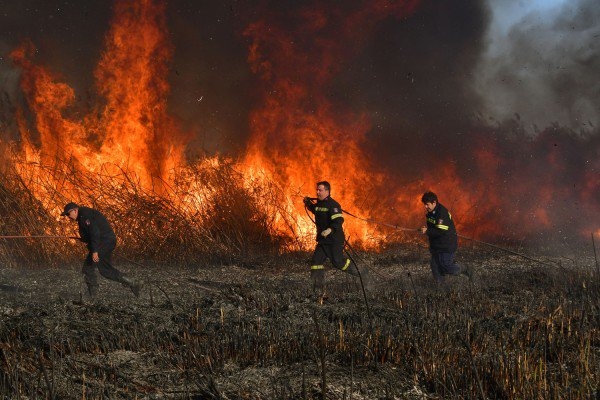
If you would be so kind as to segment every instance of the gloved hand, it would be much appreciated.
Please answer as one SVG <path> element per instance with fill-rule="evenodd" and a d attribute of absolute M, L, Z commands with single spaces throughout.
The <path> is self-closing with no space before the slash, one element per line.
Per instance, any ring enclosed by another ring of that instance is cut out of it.
<path fill-rule="evenodd" d="M 330 228 L 328 228 L 326 229 L 321 232 L 321 234 L 323 237 L 327 237 L 330 233 L 331 235 L 332 229 Z"/>
<path fill-rule="evenodd" d="M 312 203 L 310 197 L 307 196 L 303 198 L 303 201 L 306 206 L 311 205 Z"/>

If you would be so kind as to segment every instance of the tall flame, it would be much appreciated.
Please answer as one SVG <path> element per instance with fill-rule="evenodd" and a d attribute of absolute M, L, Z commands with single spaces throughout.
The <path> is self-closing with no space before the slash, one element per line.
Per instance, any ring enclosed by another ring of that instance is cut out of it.
<path fill-rule="evenodd" d="M 439 193 L 457 218 L 460 231 L 475 236 L 483 232 L 499 235 L 517 226 L 523 236 L 542 228 L 548 231 L 571 222 L 559 212 L 574 197 L 584 205 L 581 229 L 599 231 L 593 217 L 600 211 L 597 194 L 600 183 L 597 139 L 587 161 L 563 158 L 566 153 L 575 154 L 587 144 L 548 133 L 528 142 L 519 138 L 498 143 L 484 134 L 470 133 L 467 141 L 469 161 L 460 170 L 454 154 L 437 154 L 419 178 L 401 176 L 402 172 L 377 170 L 373 165 L 374 157 L 364 151 L 371 125 L 365 112 L 348 110 L 330 94 L 343 67 L 357 57 L 375 26 L 385 18 L 409 17 L 417 8 L 418 0 L 374 0 L 365 2 L 313 4 L 281 19 L 273 10 L 265 10 L 263 18 L 249 25 L 244 32 L 249 41 L 248 64 L 260 82 L 259 105 L 249 114 L 250 140 L 236 169 L 241 171 L 248 187 L 277 185 L 283 200 L 277 207 L 262 204 L 269 214 L 275 213 L 275 234 L 300 236 L 303 244 L 312 243 L 313 223 L 304 216 L 301 197 L 314 195 L 316 181 L 325 180 L 332 182 L 332 195 L 348 211 L 353 211 L 361 217 L 412 228 L 423 222 L 419 195 L 429 188 Z M 186 136 L 168 114 L 167 101 L 170 88 L 167 78 L 173 48 L 168 37 L 164 3 L 158 0 L 116 1 L 111 25 L 94 75 L 99 102 L 86 110 L 78 101 L 74 91 L 59 75 L 35 63 L 35 46 L 28 41 L 11 53 L 13 61 L 21 70 L 21 86 L 29 108 L 16 112 L 25 163 L 20 163 L 23 174 L 44 174 L 45 169 L 29 171 L 28 164 L 51 165 L 58 159 L 69 160 L 70 168 L 132 180 L 155 195 L 164 195 L 170 185 L 183 186 L 180 202 L 196 205 L 209 202 L 215 195 L 194 176 L 194 168 L 221 163 L 220 157 L 202 159 L 197 165 L 185 164 Z M 346 234 L 366 246 L 376 247 L 387 239 L 373 224 L 346 218 Z M 36 185 L 31 189 L 43 203 L 58 193 L 65 198 L 76 199 L 76 188 L 67 182 L 57 182 L 52 191 Z M 189 175 L 177 181 L 171 174 L 176 169 Z M 590 166 L 578 166 L 581 175 L 567 170 L 586 161 Z M 569 182 L 568 177 L 578 176 L 577 182 Z M 570 193 L 576 184 L 577 196 Z M 543 147 L 553 141 L 555 147 Z M 533 162 L 541 154 L 541 163 Z M 556 148 L 569 150 L 560 154 Z"/>
<path fill-rule="evenodd" d="M 63 82 L 56 82 L 57 78 L 43 68 L 34 64 L 30 59 L 36 51 L 32 43 L 26 42 L 23 46 L 15 50 L 11 54 L 13 60 L 22 70 L 21 86 L 28 101 L 30 109 L 35 119 L 35 129 L 39 134 L 39 148 L 44 150 L 40 152 L 36 151 L 35 140 L 32 136 L 22 111 L 17 114 L 21 134 L 26 154 L 28 160 L 38 157 L 40 153 L 47 157 L 52 154 L 70 152 L 76 154 L 82 158 L 89 156 L 87 142 L 87 136 L 85 127 L 82 123 L 69 119 L 64 116 L 75 101 L 75 95 L 73 89 Z"/>
<path fill-rule="evenodd" d="M 124 172 L 140 183 L 144 187 L 160 193 L 162 182 L 168 181 L 169 171 L 182 162 L 182 146 L 174 123 L 167 113 L 166 99 L 169 91 L 169 85 L 166 78 L 172 48 L 166 38 L 167 33 L 163 6 L 150 0 L 137 2 L 120 1 L 116 3 L 114 23 L 105 40 L 106 47 L 95 73 L 98 92 L 106 99 L 83 117 L 69 115 L 77 105 L 73 89 L 50 72 L 31 61 L 35 50 L 30 42 L 11 53 L 14 62 L 22 68 L 22 86 L 30 108 L 35 118 L 35 131 L 39 133 L 39 146 L 36 145 L 24 118 L 19 121 L 28 161 L 50 162 L 57 156 L 64 159 L 73 158 L 84 168 L 91 172 L 109 171 L 113 173 Z"/>
<path fill-rule="evenodd" d="M 250 172 L 260 171 L 279 183 L 288 198 L 294 199 L 294 194 L 314 195 L 316 181 L 327 180 L 332 184 L 332 196 L 341 202 L 343 208 L 351 204 L 362 204 L 370 189 L 380 186 L 385 177 L 373 169 L 361 148 L 370 124 L 365 115 L 341 111 L 327 98 L 327 89 L 345 61 L 356 55 L 364 38 L 375 23 L 390 15 L 405 15 L 411 13 L 417 4 L 413 1 L 372 1 L 346 15 L 336 8 L 314 8 L 301 10 L 293 26 L 277 24 L 277 16 L 251 24 L 244 33 L 252 40 L 249 53 L 249 62 L 253 71 L 260 76 L 266 89 L 263 98 L 263 105 L 250 115 L 251 138 L 244 162 Z M 369 235 L 364 224 L 347 223 L 347 233 L 359 239 L 366 239 Z M 297 197 L 295 204 L 287 205 L 301 213 L 301 203 Z M 312 227 L 305 223 L 300 229 L 305 232 Z M 369 217 L 368 210 L 363 210 L 363 217 Z"/>
<path fill-rule="evenodd" d="M 101 111 L 101 118 L 97 125 L 104 136 L 101 152 L 104 158 L 119 165 L 125 164 L 128 168 L 132 168 L 141 179 L 144 186 L 152 185 L 154 189 L 160 188 L 160 181 L 168 178 L 167 173 L 182 161 L 181 146 L 174 123 L 167 114 L 167 98 L 170 88 L 166 79 L 168 72 L 168 66 L 172 53 L 171 45 L 166 36 L 168 31 L 166 26 L 164 4 L 156 3 L 152 0 L 132 1 L 120 1 L 116 3 L 114 23 L 106 38 L 106 50 L 103 54 L 95 73 L 100 93 L 106 98 L 106 103 Z"/>

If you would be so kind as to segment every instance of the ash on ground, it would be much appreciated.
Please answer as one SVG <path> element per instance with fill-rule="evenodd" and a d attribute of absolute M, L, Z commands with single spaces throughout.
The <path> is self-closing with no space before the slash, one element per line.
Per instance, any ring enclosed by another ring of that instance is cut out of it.
<path fill-rule="evenodd" d="M 464 276 L 451 277 L 448 287 L 438 287 L 432 283 L 427 254 L 362 254 L 360 264 L 369 267 L 373 285 L 363 292 L 360 280 L 338 271 L 328 270 L 327 298 L 314 298 L 309 281 L 308 262 L 299 261 L 287 266 L 216 266 L 208 268 L 181 268 L 170 266 L 116 264 L 123 271 L 144 284 L 138 299 L 127 288 L 100 277 L 99 297 L 89 300 L 79 267 L 51 268 L 0 268 L 0 394 L 3 398 L 120 399 L 363 399 L 562 398 L 590 398 L 597 396 L 600 368 L 600 289 L 593 259 L 577 257 L 548 260 L 546 265 L 512 257 L 483 257 L 466 254 L 462 258 L 477 270 L 473 281 Z"/>

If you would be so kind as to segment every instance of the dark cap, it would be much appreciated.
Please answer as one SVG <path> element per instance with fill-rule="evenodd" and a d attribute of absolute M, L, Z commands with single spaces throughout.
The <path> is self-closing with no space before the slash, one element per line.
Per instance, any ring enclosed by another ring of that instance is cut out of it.
<path fill-rule="evenodd" d="M 78 206 L 76 203 L 70 202 L 69 203 L 65 205 L 63 214 L 62 212 L 61 215 L 62 216 L 66 216 L 72 210 L 76 208 L 78 208 Z"/>

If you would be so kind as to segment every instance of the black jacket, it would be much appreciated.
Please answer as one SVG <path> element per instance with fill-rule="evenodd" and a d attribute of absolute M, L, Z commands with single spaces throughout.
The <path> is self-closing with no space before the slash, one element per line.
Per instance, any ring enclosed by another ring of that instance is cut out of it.
<path fill-rule="evenodd" d="M 450 213 L 443 205 L 438 202 L 434 210 L 426 214 L 427 224 L 427 229 L 426 233 L 429 239 L 430 249 L 431 253 L 435 254 L 440 253 L 452 253 L 456 252 L 458 245 L 456 229 Z"/>
<path fill-rule="evenodd" d="M 315 203 L 311 203 L 307 204 L 307 208 L 315 215 L 315 221 L 317 229 L 316 241 L 320 243 L 327 244 L 344 242 L 345 237 L 342 225 L 344 221 L 341 206 L 335 200 L 329 197 L 323 200 L 319 200 Z M 321 234 L 324 230 L 330 228 L 333 230 L 327 237 L 323 237 Z"/>
<path fill-rule="evenodd" d="M 111 242 L 116 241 L 116 236 L 111 226 L 104 215 L 100 212 L 94 209 L 86 207 L 79 207 L 77 221 L 79 229 L 79 233 L 82 241 L 88 244 L 88 248 L 90 252 L 98 252 L 101 244 L 105 244 Z"/>

